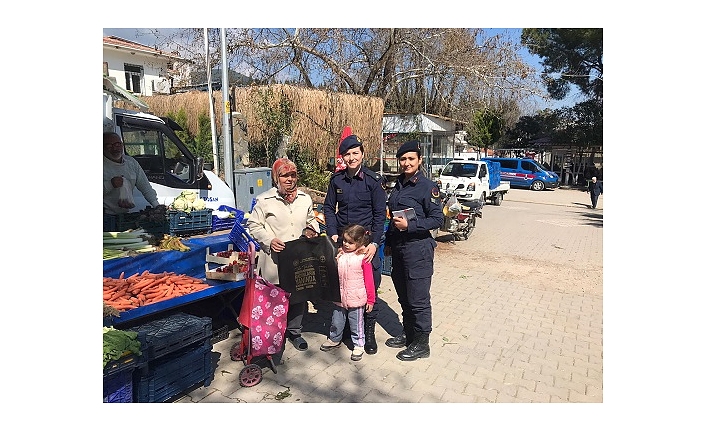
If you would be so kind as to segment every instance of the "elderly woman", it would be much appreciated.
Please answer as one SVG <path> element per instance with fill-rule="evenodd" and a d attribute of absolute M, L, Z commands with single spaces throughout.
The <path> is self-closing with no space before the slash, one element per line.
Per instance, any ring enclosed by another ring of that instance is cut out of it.
<path fill-rule="evenodd" d="M 314 221 L 313 202 L 309 195 L 297 189 L 297 168 L 293 161 L 286 158 L 280 158 L 275 161 L 272 168 L 272 175 L 274 187 L 258 195 L 247 224 L 250 234 L 260 245 L 260 249 L 258 261 L 258 271 L 263 278 L 274 284 L 279 285 L 278 264 L 278 255 L 286 246 L 286 242 L 298 239 L 307 228 L 316 230 L 318 224 Z M 303 317 L 307 309 L 307 301 L 297 303 L 290 303 L 289 307 L 287 327 L 287 336 L 297 350 L 303 351 L 308 349 L 308 345 L 301 334 Z"/>

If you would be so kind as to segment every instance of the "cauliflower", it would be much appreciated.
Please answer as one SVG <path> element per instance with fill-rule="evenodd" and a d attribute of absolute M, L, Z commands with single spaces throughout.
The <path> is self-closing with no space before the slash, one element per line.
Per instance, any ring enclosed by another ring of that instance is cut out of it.
<path fill-rule="evenodd" d="M 186 199 L 189 203 L 193 203 L 197 200 L 198 195 L 195 191 L 185 190 L 181 192 L 180 196 L 181 196 Z"/>
<path fill-rule="evenodd" d="M 195 210 L 204 210 L 205 208 L 205 202 L 203 199 L 199 198 L 193 202 L 192 207 Z"/>
<path fill-rule="evenodd" d="M 190 205 L 188 201 L 183 197 L 179 196 L 172 202 L 171 206 L 174 210 L 187 212 L 190 211 Z"/>

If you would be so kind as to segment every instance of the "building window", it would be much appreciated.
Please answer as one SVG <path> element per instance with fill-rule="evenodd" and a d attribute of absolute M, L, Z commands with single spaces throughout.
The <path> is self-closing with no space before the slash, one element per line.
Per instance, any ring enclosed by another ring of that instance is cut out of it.
<path fill-rule="evenodd" d="M 125 64 L 124 67 L 125 73 L 126 89 L 134 93 L 141 94 L 141 81 L 143 73 L 143 69 L 142 66 L 133 65 Z"/>

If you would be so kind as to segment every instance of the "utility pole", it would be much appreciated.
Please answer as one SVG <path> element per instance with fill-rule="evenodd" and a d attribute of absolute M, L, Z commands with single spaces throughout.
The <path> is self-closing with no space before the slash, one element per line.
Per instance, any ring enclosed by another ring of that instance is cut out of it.
<path fill-rule="evenodd" d="M 212 82 L 212 73 L 210 65 L 209 46 L 208 29 L 204 28 L 205 51 L 206 57 L 206 67 L 208 88 L 210 120 L 212 140 L 214 167 L 214 174 L 219 175 L 220 164 L 219 161 L 215 116 L 215 111 L 213 99 Z"/>
<path fill-rule="evenodd" d="M 231 138 L 231 113 L 229 95 L 228 70 L 228 61 L 226 47 L 226 29 L 221 27 L 221 49 L 222 71 L 221 90 L 223 102 L 223 116 L 221 141 L 223 145 L 224 159 L 224 166 L 223 171 L 226 184 L 235 192 L 233 177 L 233 152 Z"/>

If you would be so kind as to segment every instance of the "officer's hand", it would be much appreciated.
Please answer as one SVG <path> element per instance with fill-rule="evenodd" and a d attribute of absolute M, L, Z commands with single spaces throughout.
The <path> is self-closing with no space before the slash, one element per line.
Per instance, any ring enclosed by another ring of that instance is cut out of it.
<path fill-rule="evenodd" d="M 337 234 L 335 235 L 330 236 L 331 240 L 335 243 L 339 242 L 336 240 L 338 240 L 338 236 Z"/>
<path fill-rule="evenodd" d="M 364 254 L 365 252 L 365 261 L 370 263 L 375 255 L 377 250 L 376 246 L 372 244 L 370 244 L 363 248 L 362 247 Z"/>
<path fill-rule="evenodd" d="M 393 217 L 392 219 L 395 226 L 398 230 L 402 231 L 406 231 L 408 227 L 408 223 L 406 219 L 402 217 Z"/>

